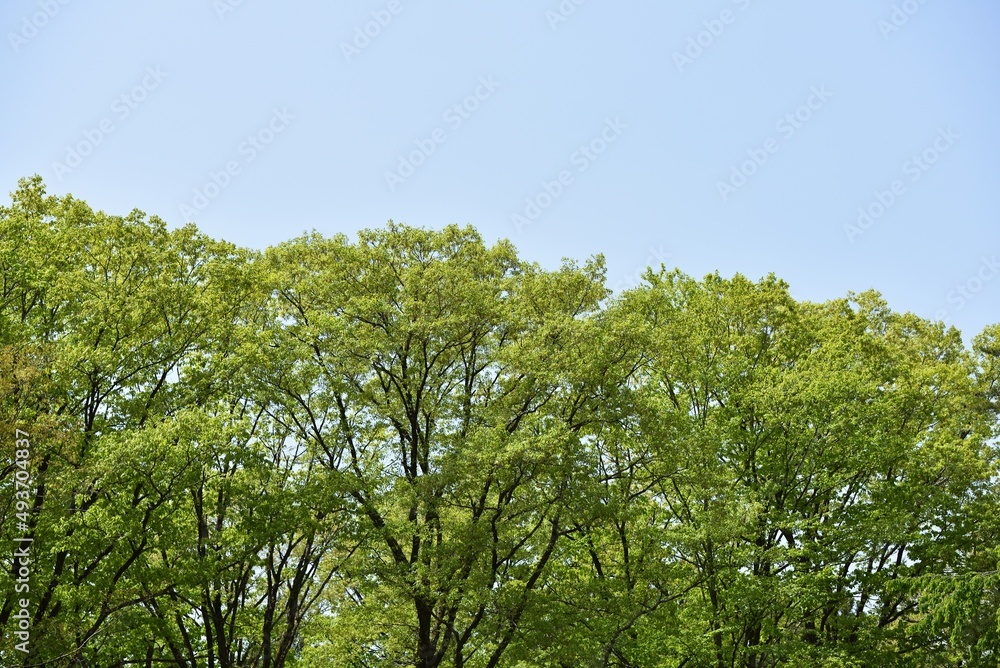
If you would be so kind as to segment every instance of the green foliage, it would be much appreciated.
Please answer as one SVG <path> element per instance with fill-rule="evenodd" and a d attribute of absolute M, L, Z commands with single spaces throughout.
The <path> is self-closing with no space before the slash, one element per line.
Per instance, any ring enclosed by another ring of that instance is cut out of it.
<path fill-rule="evenodd" d="M 473 228 L 417 229 L 393 223 L 351 239 L 310 234 L 257 253 L 135 211 L 124 217 L 95 212 L 74 197 L 51 197 L 38 177 L 24 180 L 0 214 L 0 341 L 0 541 L 31 537 L 30 652 L 15 648 L 16 576 L 10 550 L 0 557 L 0 661 L 3 665 L 249 667 L 657 668 L 811 666 L 990 666 L 1000 650 L 1000 514 L 994 447 L 1000 426 L 1000 325 L 987 328 L 967 350 L 957 331 L 891 309 L 871 292 L 819 304 L 794 301 L 783 281 L 649 271 L 643 285 L 613 298 L 605 287 L 602 258 L 549 271 L 520 259 L 509 241 L 488 246 Z M 31 493 L 16 487 L 14 429 L 30 433 Z M 31 506 L 26 529 L 18 528 L 18 500 Z"/>

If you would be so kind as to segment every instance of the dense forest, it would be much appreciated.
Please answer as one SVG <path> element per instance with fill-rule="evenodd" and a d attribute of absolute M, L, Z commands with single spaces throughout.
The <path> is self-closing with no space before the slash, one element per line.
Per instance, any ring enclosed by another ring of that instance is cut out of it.
<path fill-rule="evenodd" d="M 549 270 L 521 259 L 507 240 L 489 246 L 472 227 L 425 230 L 394 223 L 349 237 L 307 234 L 262 251 L 243 248 L 136 210 L 123 217 L 96 212 L 78 198 L 47 195 L 40 177 L 22 180 L 0 213 L 0 527 L 0 665 L 61 667 L 356 668 L 692 668 L 997 666 L 1000 649 L 1000 503 L 996 464 L 1000 401 L 1000 325 L 989 327 L 968 348 L 956 329 L 890 308 L 875 291 L 819 303 L 797 301 L 778 277 L 691 277 L 665 267 L 648 270 L 640 287 L 612 295 L 600 256 Z"/>

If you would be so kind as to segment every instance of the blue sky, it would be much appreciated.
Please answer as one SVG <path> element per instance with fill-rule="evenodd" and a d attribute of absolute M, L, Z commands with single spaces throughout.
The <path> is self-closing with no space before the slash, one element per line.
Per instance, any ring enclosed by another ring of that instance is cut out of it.
<path fill-rule="evenodd" d="M 139 208 L 177 226 L 190 218 L 211 235 L 259 248 L 311 230 L 348 233 L 394 220 L 427 227 L 472 223 L 489 239 L 511 238 L 525 257 L 552 268 L 563 258 L 605 253 L 611 287 L 628 288 L 645 265 L 663 262 L 692 274 L 778 274 L 800 299 L 823 300 L 870 288 L 881 290 L 893 308 L 956 324 L 968 338 L 1000 317 L 1000 230 L 998 219 L 1000 4 L 985 0 L 845 0 L 823 3 L 751 0 L 672 3 L 613 3 L 584 0 L 488 3 L 418 0 L 377 0 L 350 3 L 189 0 L 85 3 L 80 0 L 7 0 L 0 7 L 4 121 L 0 129 L 0 180 L 10 192 L 19 177 L 41 173 L 51 193 L 70 193 L 114 214 Z"/>

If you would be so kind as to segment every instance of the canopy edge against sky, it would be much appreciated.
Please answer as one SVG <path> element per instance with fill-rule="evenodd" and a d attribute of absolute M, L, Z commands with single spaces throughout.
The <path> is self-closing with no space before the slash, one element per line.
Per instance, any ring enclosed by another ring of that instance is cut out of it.
<path fill-rule="evenodd" d="M 71 193 L 106 211 L 123 214 L 136 206 L 177 226 L 192 219 L 208 234 L 259 248 L 313 229 L 329 234 L 381 226 L 389 219 L 427 227 L 472 223 L 489 239 L 511 237 L 524 257 L 552 267 L 562 258 L 606 254 L 611 288 L 630 287 L 646 265 L 665 263 L 697 276 L 709 272 L 780 275 L 800 299 L 821 300 L 875 287 L 894 307 L 957 325 L 968 338 L 1000 318 L 1000 233 L 997 214 L 998 96 L 1000 5 L 986 0 L 812 3 L 724 0 L 680 5 L 583 1 L 469 3 L 390 0 L 339 5 L 232 0 L 89 4 L 70 0 L 11 0 L 0 8 L 5 43 L 0 69 L 9 89 L 4 104 L 2 182 L 12 191 L 19 177 L 39 173 L 52 193 Z"/>

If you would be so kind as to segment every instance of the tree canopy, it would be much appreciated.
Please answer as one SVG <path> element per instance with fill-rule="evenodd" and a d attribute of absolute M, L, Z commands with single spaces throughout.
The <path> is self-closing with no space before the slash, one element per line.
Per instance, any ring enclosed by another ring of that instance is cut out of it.
<path fill-rule="evenodd" d="M 310 233 L 259 252 L 210 238 L 191 225 L 174 229 L 136 209 L 124 217 L 97 212 L 71 196 L 50 196 L 39 177 L 23 180 L 0 212 L 0 501 L 0 664 L 6 666 L 306 668 L 315 666 L 449 668 L 694 668 L 994 666 L 1000 649 L 1000 504 L 995 455 L 1000 426 L 1000 324 L 987 328 L 967 347 L 956 329 L 893 309 L 874 291 L 821 303 L 796 301 L 777 277 L 694 277 L 663 267 L 648 270 L 642 284 L 617 296 L 608 290 L 601 256 L 549 270 L 521 259 L 507 240 L 489 246 L 471 226 L 427 230 L 394 223 L 347 238 Z M 30 543 L 30 561 L 14 551 Z"/>

